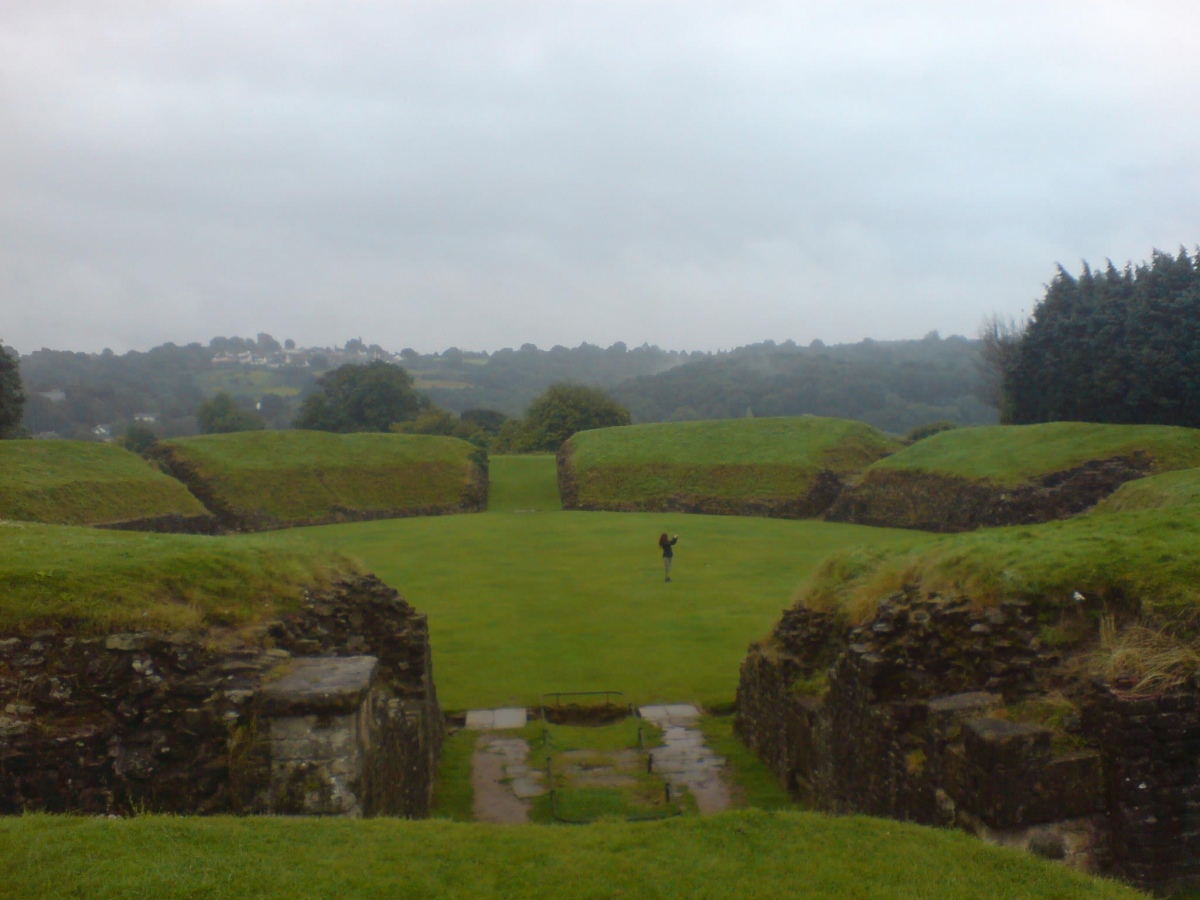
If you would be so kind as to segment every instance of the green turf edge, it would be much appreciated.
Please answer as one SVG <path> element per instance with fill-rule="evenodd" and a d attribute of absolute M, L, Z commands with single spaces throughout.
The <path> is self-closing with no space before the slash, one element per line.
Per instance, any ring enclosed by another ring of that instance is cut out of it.
<path fill-rule="evenodd" d="M 497 826 L 436 821 L 148 816 L 122 820 L 34 815 L 0 820 L 0 897 L 192 897 L 421 897 L 723 898 L 730 897 L 947 898 L 951 900 L 985 897 L 1111 900 L 1143 896 L 1117 883 L 1090 878 L 1021 852 L 989 846 L 965 834 L 855 816 L 829 817 L 813 813 L 749 810 L 647 823 L 602 822 L 591 826 Z"/>
<path fill-rule="evenodd" d="M 1166 426 L 1113 425 L 1073 422 L 1056 422 L 1033 425 L 1003 425 L 960 428 L 938 433 L 915 443 L 873 464 L 867 472 L 915 470 L 1003 484 L 1015 484 L 1040 475 L 1072 468 L 1088 461 L 1143 452 L 1152 457 L 1158 472 L 1200 466 L 1200 429 Z"/>
<path fill-rule="evenodd" d="M 706 715 L 701 719 L 700 728 L 710 749 L 726 760 L 727 765 L 723 773 L 735 808 L 755 808 L 767 810 L 796 810 L 797 804 L 780 785 L 776 777 L 756 754 L 736 737 L 733 730 L 734 715 Z"/>
<path fill-rule="evenodd" d="M 474 809 L 474 793 L 472 779 L 472 757 L 481 732 L 465 729 L 457 729 L 447 734 L 443 743 L 436 782 L 434 787 L 431 817 L 463 822 L 472 821 Z"/>
<path fill-rule="evenodd" d="M 357 571 L 353 563 L 333 550 L 308 547 L 291 548 L 254 538 L 221 538 L 119 531 L 0 521 L 0 633 L 26 633 L 45 628 L 69 627 L 76 636 L 126 630 L 149 631 L 191 630 L 212 627 L 243 628 L 301 604 L 304 590 L 323 587 L 336 576 Z"/>
<path fill-rule="evenodd" d="M 181 483 L 165 475 L 142 458 L 118 446 L 85 441 L 47 440 L 43 441 L 0 441 L 0 518 L 68 525 L 90 525 L 164 516 L 204 516 L 208 511 Z"/>

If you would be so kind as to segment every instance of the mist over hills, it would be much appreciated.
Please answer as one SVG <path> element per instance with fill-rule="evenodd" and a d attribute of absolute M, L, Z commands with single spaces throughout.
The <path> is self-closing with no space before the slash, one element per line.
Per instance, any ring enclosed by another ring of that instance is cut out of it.
<path fill-rule="evenodd" d="M 920 340 L 874 341 L 837 345 L 762 342 L 726 352 L 670 351 L 651 345 L 630 348 L 621 342 L 605 348 L 590 344 L 540 349 L 532 344 L 490 352 L 450 349 L 426 355 L 409 349 L 394 353 L 356 338 L 339 347 L 300 348 L 262 333 L 255 338 L 214 338 L 208 345 L 167 343 L 144 352 L 90 354 L 42 349 L 20 357 L 21 374 L 28 397 L 23 426 L 33 435 L 105 440 L 135 421 L 147 422 L 165 437 L 195 434 L 195 408 L 218 391 L 227 391 L 245 407 L 257 409 L 274 429 L 290 427 L 300 403 L 322 373 L 345 363 L 381 359 L 404 366 L 415 378 L 415 387 L 440 406 L 457 413 L 485 407 L 516 417 L 549 384 L 567 381 L 603 387 L 629 407 L 636 422 L 694 419 L 813 414 L 860 419 L 896 434 L 938 418 L 964 424 L 995 423 L 998 412 L 977 398 L 979 342 L 958 336 L 942 339 L 935 332 Z"/>

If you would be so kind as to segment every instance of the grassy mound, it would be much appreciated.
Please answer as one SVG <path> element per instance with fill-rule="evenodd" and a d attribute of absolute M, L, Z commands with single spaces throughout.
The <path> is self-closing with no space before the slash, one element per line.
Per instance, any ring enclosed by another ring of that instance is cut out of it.
<path fill-rule="evenodd" d="M 182 630 L 210 626 L 235 627 L 252 624 L 299 600 L 303 588 L 324 585 L 333 574 L 353 568 L 348 562 L 327 551 L 291 551 L 251 540 L 109 531 L 7 521 L 0 523 L 0 634 L 29 633 L 48 627 L 68 627 L 76 635 L 131 630 Z"/>
<path fill-rule="evenodd" d="M 0 820 L 0 865 L 5 870 L 0 896 L 313 897 L 381 896 L 398 897 L 785 897 L 960 898 L 1135 898 L 1143 895 L 1116 883 L 1091 878 L 1020 852 L 990 846 L 960 833 L 862 817 L 750 811 L 649 823 L 604 822 L 586 827 L 538 826 L 511 828 L 443 821 L 147 817 L 121 820 L 36 816 Z"/>
<path fill-rule="evenodd" d="M 189 519 L 200 531 L 211 518 L 204 506 L 177 481 L 165 475 L 133 453 L 112 445 L 81 441 L 50 440 L 46 441 L 0 441 L 0 519 L 79 525 L 129 523 L 177 520 L 183 526 Z"/>
<path fill-rule="evenodd" d="M 908 547 L 932 539 L 921 532 L 875 529 L 805 520 L 648 513 L 588 513 L 547 511 L 556 468 L 553 456 L 497 457 L 491 460 L 492 495 L 499 501 L 484 515 L 413 518 L 280 531 L 252 537 L 290 547 L 336 548 L 391 585 L 429 617 L 439 699 L 447 709 L 537 704 L 543 690 L 623 689 L 629 703 L 696 702 L 708 705 L 731 702 L 747 644 L 761 635 L 799 585 L 826 556 L 848 545 Z M 664 582 L 657 537 L 664 529 L 681 535 L 670 585 Z"/>
<path fill-rule="evenodd" d="M 486 458 L 468 442 L 447 437 L 369 433 L 346 434 L 306 431 L 259 431 L 172 440 L 158 444 L 157 459 L 204 501 L 229 529 L 256 530 L 336 522 L 480 510 L 487 504 Z"/>
<path fill-rule="evenodd" d="M 957 429 L 936 434 L 870 466 L 858 484 L 847 489 L 829 511 L 832 520 L 940 531 L 962 531 L 979 527 L 1041 522 L 1074 515 L 1095 504 L 1126 482 L 1154 473 L 1200 466 L 1200 430 L 1165 426 L 1129 426 L 1063 422 L 1024 426 L 997 426 Z"/>
<path fill-rule="evenodd" d="M 560 453 L 560 486 L 564 507 L 594 510 L 649 511 L 672 510 L 690 512 L 808 517 L 820 514 L 837 495 L 845 477 L 859 472 L 899 446 L 879 431 L 861 422 L 812 416 L 650 424 L 584 432 L 572 436 Z"/>
<path fill-rule="evenodd" d="M 1169 473 L 1128 483 L 1091 512 L 1065 521 L 982 530 L 967 534 L 947 536 L 906 549 L 861 549 L 841 551 L 826 560 L 801 592 L 798 600 L 815 609 L 843 609 L 852 622 L 868 620 L 878 600 L 904 585 L 921 585 L 933 591 L 965 594 L 979 604 L 995 604 L 1007 599 L 1033 600 L 1048 608 L 1071 609 L 1075 592 L 1114 609 L 1133 610 L 1163 622 L 1190 623 L 1200 615 L 1200 469 Z"/>
<path fill-rule="evenodd" d="M 1096 506 L 1094 513 L 1110 513 L 1133 512 L 1145 510 L 1161 510 L 1165 512 L 1180 512 L 1188 509 L 1200 515 L 1200 467 L 1175 471 L 1126 483 L 1110 496 Z"/>

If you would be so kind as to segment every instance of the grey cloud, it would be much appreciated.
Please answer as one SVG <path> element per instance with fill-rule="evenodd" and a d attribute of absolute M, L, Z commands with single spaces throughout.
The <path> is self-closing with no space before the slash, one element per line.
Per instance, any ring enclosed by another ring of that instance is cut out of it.
<path fill-rule="evenodd" d="M 973 331 L 985 313 L 1029 308 L 1057 261 L 1144 258 L 1152 247 L 1194 242 L 1200 166 L 1199 65 L 1186 37 L 1200 29 L 1200 10 L 1183 3 L 516 3 L 54 3 L 29 0 L 0 10 L 0 334 L 18 347 L 123 348 L 262 330 L 320 343 L 360 334 L 390 346 L 461 347 L 648 340 L 672 347 L 712 348 L 767 338 L 845 340 Z"/>

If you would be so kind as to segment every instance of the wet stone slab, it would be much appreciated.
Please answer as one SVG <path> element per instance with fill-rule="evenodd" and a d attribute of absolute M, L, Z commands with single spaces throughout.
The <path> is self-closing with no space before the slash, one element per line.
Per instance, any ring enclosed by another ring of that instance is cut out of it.
<path fill-rule="evenodd" d="M 527 721 L 527 714 L 525 708 L 501 708 L 495 709 L 469 710 L 466 715 L 465 728 L 473 730 L 503 730 L 524 728 Z"/>
<path fill-rule="evenodd" d="M 653 768 L 673 787 L 686 787 L 695 799 L 700 812 L 707 815 L 726 809 L 730 804 L 729 790 L 720 776 L 726 761 L 711 751 L 697 727 L 701 714 L 696 707 L 686 704 L 669 704 L 642 707 L 639 711 L 642 717 L 663 729 L 663 746 L 652 749 Z"/>

